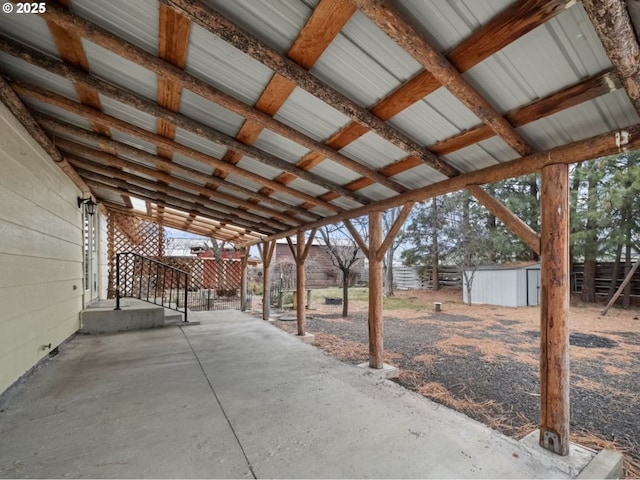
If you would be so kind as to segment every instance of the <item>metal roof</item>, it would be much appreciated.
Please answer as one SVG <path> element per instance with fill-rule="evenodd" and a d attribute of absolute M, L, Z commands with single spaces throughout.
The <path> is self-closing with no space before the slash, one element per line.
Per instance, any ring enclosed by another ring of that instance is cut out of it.
<path fill-rule="evenodd" d="M 368 9 L 368 0 L 284 0 L 69 0 L 69 8 L 48 4 L 45 15 L 0 15 L 0 73 L 51 137 L 72 140 L 63 146 L 81 172 L 90 172 L 93 164 L 121 179 L 124 172 L 133 191 L 117 190 L 92 176 L 93 194 L 113 211 L 126 212 L 189 230 L 197 211 L 197 230 L 240 244 L 286 235 L 330 221 L 337 221 L 470 185 L 471 174 L 475 183 L 485 183 L 509 174 L 484 169 L 522 164 L 528 152 L 544 152 L 609 133 L 597 149 L 586 141 L 579 161 L 621 148 L 639 148 L 634 129 L 640 121 L 634 92 L 626 89 L 621 67 L 612 61 L 582 3 L 562 0 L 456 0 L 397 0 L 387 7 L 398 16 L 383 21 Z M 145 189 L 159 198 L 143 211 L 129 208 L 126 197 L 135 198 L 138 181 L 158 187 Z M 426 73 L 421 48 L 432 49 L 452 77 L 445 78 L 435 70 Z M 489 120 L 500 117 L 527 144 L 526 153 Z M 239 225 L 230 225 L 226 207 L 217 215 L 214 201 L 237 212 Z M 395 22 L 393 27 L 410 33 L 401 41 L 385 28 Z M 172 194 L 160 195 L 168 178 Z M 43 122 L 42 113 L 64 124 Z M 480 96 L 489 105 L 473 107 Z M 456 184 L 450 177 L 460 174 L 462 179 Z M 119 125 L 105 114 L 127 123 Z M 172 204 L 162 209 L 161 198 Z M 88 155 L 86 145 L 97 152 Z"/>

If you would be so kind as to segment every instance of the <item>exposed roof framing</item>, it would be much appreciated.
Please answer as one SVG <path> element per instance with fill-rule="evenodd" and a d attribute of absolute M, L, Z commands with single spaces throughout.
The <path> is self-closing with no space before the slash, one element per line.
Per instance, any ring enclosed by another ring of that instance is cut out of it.
<path fill-rule="evenodd" d="M 501 215 L 534 250 L 539 237 L 476 185 L 537 171 L 544 165 L 575 162 L 626 149 L 638 148 L 640 90 L 637 41 L 623 0 L 578 3 L 565 0 L 514 0 L 501 9 L 491 2 L 460 1 L 451 9 L 449 3 L 400 0 L 392 5 L 378 0 L 319 0 L 313 8 L 301 0 L 283 6 L 266 0 L 244 3 L 191 0 L 164 0 L 135 4 L 123 1 L 100 3 L 100 14 L 89 16 L 94 0 L 72 0 L 49 5 L 43 16 L 2 15 L 0 22 L 1 97 L 39 143 L 84 191 L 90 189 L 109 208 L 178 228 L 244 245 L 293 235 L 299 231 L 468 187 L 481 202 Z M 136 211 L 132 197 L 146 203 L 145 211 Z"/>

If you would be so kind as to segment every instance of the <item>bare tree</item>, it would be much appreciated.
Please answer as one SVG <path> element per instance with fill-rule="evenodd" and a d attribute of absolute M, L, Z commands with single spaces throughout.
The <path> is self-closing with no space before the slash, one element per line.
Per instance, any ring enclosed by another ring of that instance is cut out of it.
<path fill-rule="evenodd" d="M 317 229 L 320 237 L 330 255 L 333 265 L 341 271 L 342 275 L 343 305 L 342 316 L 347 318 L 349 305 L 348 290 L 352 278 L 353 268 L 363 264 L 364 259 L 361 251 L 357 243 L 349 234 L 344 227 L 336 225 L 330 225 Z"/>
<path fill-rule="evenodd" d="M 396 251 L 406 239 L 405 230 L 405 225 L 403 225 L 399 233 L 398 233 L 385 254 L 384 260 L 385 280 L 385 296 L 390 297 L 394 296 L 394 287 L 393 264 Z M 402 207 L 395 207 L 384 212 L 382 216 L 383 224 L 383 237 L 385 237 L 389 232 L 402 211 Z"/>

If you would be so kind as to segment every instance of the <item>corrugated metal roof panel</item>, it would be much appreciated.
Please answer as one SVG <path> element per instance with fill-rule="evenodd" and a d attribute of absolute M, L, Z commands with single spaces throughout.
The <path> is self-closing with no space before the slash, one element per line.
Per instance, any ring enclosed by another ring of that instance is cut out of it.
<path fill-rule="evenodd" d="M 259 191 L 262 187 L 262 185 L 256 183 L 243 177 L 239 176 L 235 174 L 229 174 L 225 180 L 230 183 L 244 187 L 250 190 L 255 192 Z"/>
<path fill-rule="evenodd" d="M 346 184 L 361 177 L 360 175 L 347 168 L 342 166 L 331 160 L 326 159 L 309 171 L 325 179 L 333 181 L 338 181 L 342 184 Z"/>
<path fill-rule="evenodd" d="M 178 152 L 174 152 L 173 157 L 173 161 L 179 164 L 193 169 L 208 175 L 212 175 L 214 171 L 213 167 L 185 156 Z"/>
<path fill-rule="evenodd" d="M 498 160 L 491 155 L 484 149 L 478 145 L 475 144 L 452 153 L 444 157 L 443 157 L 448 163 L 464 173 L 480 169 L 497 164 Z"/>
<path fill-rule="evenodd" d="M 3 76 L 12 78 L 12 79 L 29 83 L 42 87 L 71 99 L 79 101 L 75 88 L 72 82 L 64 78 L 32 65 L 22 60 L 4 53 L 0 52 L 0 70 Z"/>
<path fill-rule="evenodd" d="M 273 0 L 266 2 L 257 2 L 253 0 L 207 0 L 206 2 L 229 19 L 281 53 L 286 53 L 296 38 L 311 13 L 311 8 L 298 0 Z"/>
<path fill-rule="evenodd" d="M 60 120 L 87 130 L 91 130 L 91 126 L 88 120 L 83 117 L 67 111 L 63 109 L 28 97 L 25 97 L 21 100 L 30 107 L 39 112 L 53 117 Z"/>
<path fill-rule="evenodd" d="M 157 168 L 156 167 L 155 163 L 135 157 L 132 157 L 125 154 L 120 153 L 119 152 L 117 156 L 121 158 L 126 159 L 134 163 L 139 164 L 144 166 L 155 170 Z"/>
<path fill-rule="evenodd" d="M 100 200 L 109 202 L 123 206 L 126 206 L 121 196 L 115 192 L 110 190 L 104 189 L 105 188 L 93 187 L 92 191 Z"/>
<path fill-rule="evenodd" d="M 289 183 L 288 186 L 304 193 L 314 196 L 320 196 L 329 191 L 326 188 L 312 183 L 303 179 L 297 178 Z"/>
<path fill-rule="evenodd" d="M 343 35 L 339 34 L 333 41 L 314 65 L 310 71 L 321 80 L 347 96 L 361 106 L 368 108 L 400 85 L 400 82 L 384 68 Z"/>
<path fill-rule="evenodd" d="M 466 0 L 457 0 L 453 2 L 449 0 L 401 0 L 394 3 L 394 7 L 413 25 L 424 38 L 428 39 L 433 46 L 444 52 L 452 48 L 466 38 L 481 25 L 499 13 L 516 0 L 494 0 L 488 1 Z"/>
<path fill-rule="evenodd" d="M 154 133 L 157 133 L 157 119 L 151 115 L 124 104 L 105 96 L 99 94 L 101 104 L 103 112 L 114 117 Z"/>
<path fill-rule="evenodd" d="M 182 174 L 178 171 L 176 172 L 172 172 L 170 176 L 175 177 L 180 179 L 185 180 L 203 187 L 205 186 L 207 182 L 194 178 L 189 175 Z M 181 189 L 181 186 L 176 187 Z M 179 163 L 181 162 L 177 162 L 175 163 Z"/>
<path fill-rule="evenodd" d="M 87 19 L 126 40 L 155 55 L 158 55 L 159 15 L 159 2 L 155 0 L 137 0 L 133 2 L 126 0 L 112 0 L 107 2 L 103 0 L 72 0 L 70 7 L 72 11 L 82 17 Z"/>
<path fill-rule="evenodd" d="M 287 203 L 293 206 L 298 206 L 304 203 L 304 201 L 302 200 L 282 192 L 275 192 L 270 196 L 273 198 Z"/>
<path fill-rule="evenodd" d="M 609 68 L 611 65 L 599 39 L 582 6 L 578 3 L 540 27 L 517 40 L 472 69 L 463 76 L 501 112 L 505 112 L 556 91 Z"/>
<path fill-rule="evenodd" d="M 355 201 L 345 197 L 340 197 L 336 199 L 329 202 L 330 203 L 339 207 L 346 210 L 349 210 L 361 207 L 362 205 L 359 203 Z"/>
<path fill-rule="evenodd" d="M 295 163 L 302 157 L 307 154 L 309 150 L 290 140 L 269 130 L 264 129 L 254 143 L 253 146 L 259 149 L 269 153 L 281 159 L 291 163 Z"/>
<path fill-rule="evenodd" d="M 137 93 L 148 99 L 155 101 L 157 100 L 157 75 L 154 73 L 124 58 L 83 38 L 82 41 L 86 56 L 89 62 L 91 73 L 96 76 L 122 87 Z"/>
<path fill-rule="evenodd" d="M 522 127 L 518 130 L 539 150 L 545 150 L 600 134 L 615 129 L 620 129 L 639 122 L 640 119 L 631 104 L 626 94 L 622 89 L 597 99 L 584 103 Z"/>
<path fill-rule="evenodd" d="M 404 186 L 411 189 L 419 188 L 425 186 L 444 180 L 448 178 L 437 171 L 426 165 L 420 165 L 411 169 L 396 175 L 392 177 L 392 179 Z"/>
<path fill-rule="evenodd" d="M 349 21 L 344 27 L 341 34 L 348 39 L 372 59 L 382 66 L 397 80 L 401 82 L 408 80 L 423 69 L 415 59 L 392 40 L 360 11 L 356 11 Z"/>
<path fill-rule="evenodd" d="M 282 170 L 269 166 L 259 161 L 249 157 L 244 156 L 237 165 L 239 167 L 268 179 L 273 179 L 282 173 Z"/>
<path fill-rule="evenodd" d="M 324 141 L 344 126 L 350 122 L 349 118 L 307 92 L 297 87 L 296 87 L 292 93 L 278 111 L 274 118 L 288 125 L 318 141 Z"/>
<path fill-rule="evenodd" d="M 214 143 L 209 140 L 199 136 L 194 133 L 185 130 L 177 126 L 174 139 L 176 142 L 189 147 L 213 157 L 220 159 L 223 157 L 227 150 L 227 148 L 221 145 Z"/>
<path fill-rule="evenodd" d="M 244 118 L 186 89 L 182 89 L 180 107 L 180 113 L 214 129 L 233 137 L 237 134 L 244 122 Z"/>
<path fill-rule="evenodd" d="M 441 87 L 421 101 L 414 104 L 393 117 L 389 121 L 420 143 L 430 145 L 481 123 L 478 117 L 469 110 L 452 94 L 446 88 Z"/>
<path fill-rule="evenodd" d="M 520 157 L 518 153 L 499 137 L 496 136 L 478 143 L 477 145 L 498 162 L 502 163 L 513 160 Z"/>
<path fill-rule="evenodd" d="M 133 174 L 133 175 L 130 180 L 134 180 L 135 177 L 137 177 L 148 180 L 153 182 L 157 182 L 155 178 L 149 175 L 135 171 L 125 167 L 121 170 L 126 173 Z M 149 188 L 147 187 L 145 186 L 145 188 Z"/>
<path fill-rule="evenodd" d="M 45 20 L 42 16 L 34 14 L 17 14 L 15 7 L 13 12 L 9 14 L 4 13 L 0 14 L 0 32 L 12 39 L 53 56 L 59 59 L 59 52 Z"/>
<path fill-rule="evenodd" d="M 267 85 L 273 75 L 272 71 L 247 55 L 241 52 L 197 25 L 192 24 L 191 39 L 191 44 L 188 51 L 185 71 L 209 83 L 224 92 L 250 105 L 254 105 Z"/>
<path fill-rule="evenodd" d="M 373 201 L 383 200 L 397 195 L 397 193 L 391 190 L 384 186 L 377 184 L 373 184 L 358 191 L 358 194 L 370 199 Z"/>
<path fill-rule="evenodd" d="M 145 141 L 129 135 L 113 128 L 110 130 L 112 139 L 153 154 L 157 154 L 156 146 L 155 145 Z"/>
<path fill-rule="evenodd" d="M 370 131 L 345 147 L 340 152 L 359 163 L 376 170 L 393 162 L 407 156 L 405 152 L 381 137 L 375 133 Z"/>

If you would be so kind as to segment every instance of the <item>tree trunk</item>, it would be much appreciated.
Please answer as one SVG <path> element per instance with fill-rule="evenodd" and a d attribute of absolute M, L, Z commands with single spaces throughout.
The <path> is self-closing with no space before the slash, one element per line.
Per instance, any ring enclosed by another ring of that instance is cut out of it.
<path fill-rule="evenodd" d="M 578 193 L 580 185 L 580 171 L 583 166 L 583 162 L 579 162 L 576 166 L 573 172 L 573 176 L 570 193 L 570 224 L 573 225 L 571 229 L 571 237 L 577 230 L 573 222 L 577 217 L 577 205 Z M 574 276 L 575 255 L 573 242 L 570 242 L 569 254 L 570 256 L 569 266 L 570 270 L 570 284 L 571 292 L 575 292 L 577 291 L 575 275 Z"/>
<path fill-rule="evenodd" d="M 386 256 L 386 287 L 385 296 L 390 297 L 394 297 L 394 289 L 393 284 L 394 280 L 393 273 L 393 260 L 395 252 L 395 247 L 394 249 L 393 243 L 389 248 L 385 254 Z"/>
<path fill-rule="evenodd" d="M 538 196 L 539 190 L 537 180 L 537 174 L 533 174 L 529 176 L 528 182 L 529 189 L 529 193 L 531 197 L 531 205 L 538 205 Z M 538 254 L 532 250 L 530 250 L 530 259 L 533 261 L 539 261 L 540 258 Z M 537 215 L 533 217 L 536 221 L 535 224 L 531 224 L 532 228 L 537 225 Z"/>
<path fill-rule="evenodd" d="M 597 211 L 597 177 L 595 171 L 597 165 L 594 161 L 594 164 L 589 166 L 587 201 L 587 215 L 585 249 L 584 272 L 583 282 L 581 296 L 583 301 L 590 303 L 596 303 L 596 284 L 595 280 L 596 274 L 596 265 L 598 249 L 597 223 L 595 218 Z"/>
<path fill-rule="evenodd" d="M 432 201 L 432 213 L 433 217 L 432 240 L 433 245 L 432 266 L 432 291 L 439 291 L 440 287 L 439 280 L 439 256 L 438 233 L 438 218 L 437 201 L 435 197 Z"/>
<path fill-rule="evenodd" d="M 622 249 L 623 245 L 621 243 L 617 245 L 616 252 L 616 256 L 613 268 L 611 280 L 607 297 L 608 302 L 612 298 L 616 291 L 618 287 L 617 283 L 618 277 L 620 273 L 621 259 Z"/>
<path fill-rule="evenodd" d="M 348 315 L 349 297 L 348 299 L 349 281 L 349 270 L 342 270 L 342 274 L 343 278 L 342 280 L 343 296 L 343 300 L 342 317 L 346 318 Z"/>

